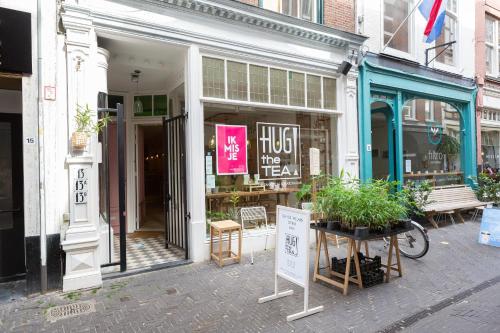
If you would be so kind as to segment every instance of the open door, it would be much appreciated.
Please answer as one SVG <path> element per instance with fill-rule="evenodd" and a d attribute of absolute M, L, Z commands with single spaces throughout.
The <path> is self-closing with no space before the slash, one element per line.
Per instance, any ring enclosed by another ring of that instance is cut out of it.
<path fill-rule="evenodd" d="M 185 123 L 187 116 L 185 114 L 168 119 L 164 117 L 163 124 L 163 136 L 164 152 L 163 156 L 164 178 L 164 197 L 165 245 L 167 248 L 172 245 L 181 248 L 185 251 L 185 259 L 189 259 L 188 248 L 188 224 L 190 215 L 187 209 L 186 179 L 185 128 Z"/>

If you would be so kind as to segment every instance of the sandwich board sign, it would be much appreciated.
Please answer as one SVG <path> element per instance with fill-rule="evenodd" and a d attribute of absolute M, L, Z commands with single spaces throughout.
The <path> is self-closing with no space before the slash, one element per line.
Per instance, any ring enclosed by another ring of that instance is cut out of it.
<path fill-rule="evenodd" d="M 481 244 L 489 245 L 491 246 L 500 247 L 500 209 L 494 208 L 485 208 L 483 212 L 478 242 Z"/>
<path fill-rule="evenodd" d="M 287 321 L 295 320 L 323 311 L 323 306 L 319 306 L 314 308 L 309 308 L 308 302 L 309 282 L 309 243 L 310 221 L 310 212 L 298 209 L 277 205 L 277 212 L 276 240 L 275 261 L 275 291 L 273 295 L 259 298 L 258 303 L 262 303 L 294 294 L 292 290 L 278 292 L 278 276 L 304 288 L 304 308 L 302 312 L 287 316 Z"/>

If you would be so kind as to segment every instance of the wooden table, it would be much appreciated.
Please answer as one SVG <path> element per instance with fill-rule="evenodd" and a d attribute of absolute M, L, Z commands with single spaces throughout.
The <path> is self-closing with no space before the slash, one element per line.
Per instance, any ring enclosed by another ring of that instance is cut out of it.
<path fill-rule="evenodd" d="M 210 257 L 215 260 L 220 267 L 224 266 L 225 261 L 232 260 L 236 262 L 241 262 L 242 233 L 241 225 L 238 223 L 231 220 L 224 220 L 222 221 L 212 222 L 210 225 Z M 231 248 L 232 234 L 234 232 L 238 232 L 238 254 L 234 253 Z M 222 236 L 224 233 L 228 233 L 228 250 L 223 252 L 222 248 Z M 213 243 L 215 231 L 218 233 L 218 249 L 217 253 L 214 253 Z"/>
<path fill-rule="evenodd" d="M 280 201 L 280 196 L 283 195 L 284 199 L 284 205 L 288 207 L 288 196 L 290 193 L 294 193 L 299 190 L 296 188 L 287 188 L 283 189 L 276 190 L 242 191 L 227 192 L 207 193 L 206 198 L 208 201 L 208 205 L 210 212 L 212 209 L 212 200 L 222 200 L 226 198 L 230 198 L 234 194 L 238 195 L 240 198 L 247 197 L 256 197 L 266 195 L 276 195 L 278 204 Z"/>
<path fill-rule="evenodd" d="M 330 230 L 319 224 L 312 224 L 311 228 L 317 230 L 319 234 L 316 244 L 316 251 L 314 269 L 313 281 L 321 280 L 341 289 L 344 295 L 347 295 L 349 282 L 355 283 L 361 288 L 363 288 L 358 253 L 359 252 L 363 241 L 365 244 L 365 253 L 368 257 L 368 245 L 367 241 L 377 239 L 384 237 L 390 237 L 387 265 L 381 265 L 386 268 L 386 277 L 385 282 L 389 282 L 392 270 L 397 271 L 400 277 L 402 276 L 402 270 L 399 249 L 398 239 L 397 235 L 409 231 L 414 228 L 401 229 L 393 230 L 386 234 L 371 234 L 365 238 L 354 237 L 354 234 L 340 231 L 341 230 Z M 332 270 L 330 256 L 329 258 L 326 233 L 328 233 L 347 238 L 348 239 L 347 246 L 346 267 L 345 274 L 341 274 Z M 319 265 L 322 245 L 326 261 L 327 276 L 320 274 L 319 269 Z M 354 276 L 350 276 L 351 256 L 354 258 L 356 273 Z M 393 253 L 394 249 L 396 256 L 396 263 L 393 264 Z M 333 279 L 331 277 L 340 278 L 342 282 Z"/>

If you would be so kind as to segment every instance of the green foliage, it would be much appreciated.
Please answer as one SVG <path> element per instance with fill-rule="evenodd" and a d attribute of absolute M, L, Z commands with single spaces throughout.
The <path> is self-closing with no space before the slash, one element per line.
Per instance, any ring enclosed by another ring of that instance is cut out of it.
<path fill-rule="evenodd" d="M 234 220 L 237 221 L 238 219 L 238 210 L 237 206 L 240 200 L 240 197 L 237 191 L 233 191 L 230 196 L 229 201 L 232 205 L 232 207 L 230 207 L 228 212 L 230 217 Z"/>
<path fill-rule="evenodd" d="M 476 189 L 476 195 L 479 201 L 492 202 L 496 205 L 500 204 L 500 183 L 497 179 L 496 175 L 490 175 L 486 173 L 481 173 L 478 177 L 478 185 Z"/>
<path fill-rule="evenodd" d="M 384 180 L 376 180 L 366 183 L 360 183 L 359 179 L 349 177 L 345 178 L 342 173 L 340 177 L 333 177 L 329 179 L 325 186 L 318 191 L 315 207 L 315 211 L 323 214 L 327 220 L 337 220 L 350 229 L 360 226 L 366 226 L 372 229 L 383 229 L 391 223 L 396 222 L 400 219 L 406 217 L 408 211 L 406 197 L 399 192 L 395 191 L 397 183 Z"/>
<path fill-rule="evenodd" d="M 225 220 L 230 217 L 228 213 L 220 211 L 207 211 L 206 214 L 206 218 L 211 220 L 212 222 L 216 221 L 220 221 Z"/>
<path fill-rule="evenodd" d="M 77 125 L 76 131 L 88 134 L 99 133 L 106 126 L 110 119 L 109 115 L 107 114 L 102 118 L 94 121 L 95 114 L 89 107 L 87 103 L 84 108 L 78 104 L 75 117 L 76 127 Z"/>
<path fill-rule="evenodd" d="M 457 139 L 449 135 L 443 133 L 441 141 L 438 146 L 437 149 L 438 152 L 448 155 L 454 155 L 459 153 L 460 151 L 460 144 Z"/>
<path fill-rule="evenodd" d="M 416 182 L 412 181 L 408 181 L 404 187 L 401 193 L 405 198 L 409 216 L 424 216 L 424 207 L 430 203 L 429 196 L 432 190 L 432 184 L 428 181 L 424 181 L 417 184 Z"/>
<path fill-rule="evenodd" d="M 312 185 L 308 183 L 304 183 L 300 188 L 299 191 L 297 191 L 295 195 L 298 202 L 307 202 L 311 201 L 312 191 Z"/>

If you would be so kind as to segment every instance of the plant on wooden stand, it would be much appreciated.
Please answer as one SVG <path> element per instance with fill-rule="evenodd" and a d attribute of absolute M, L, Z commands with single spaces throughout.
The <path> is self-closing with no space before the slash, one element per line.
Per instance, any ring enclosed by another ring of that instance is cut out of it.
<path fill-rule="evenodd" d="M 74 118 L 75 119 L 76 127 L 75 131 L 72 133 L 71 142 L 72 149 L 75 151 L 82 151 L 86 148 L 88 141 L 89 136 L 94 133 L 99 133 L 107 124 L 110 118 L 107 114 L 102 118 L 94 121 L 95 114 L 90 108 L 87 103 L 84 107 L 77 105 L 76 114 Z"/>

